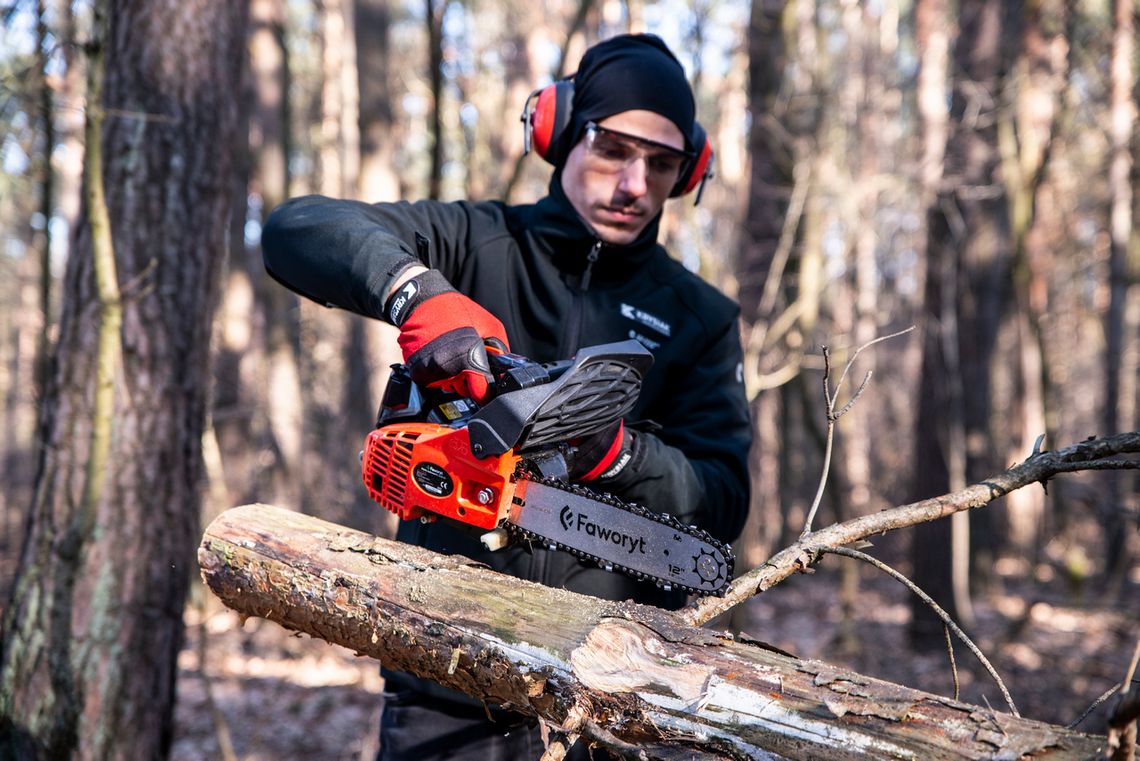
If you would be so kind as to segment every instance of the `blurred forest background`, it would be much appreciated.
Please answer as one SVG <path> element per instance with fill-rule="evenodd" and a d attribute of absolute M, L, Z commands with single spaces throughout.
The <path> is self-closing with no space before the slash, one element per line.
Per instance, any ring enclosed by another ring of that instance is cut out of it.
<path fill-rule="evenodd" d="M 754 567 L 798 535 L 819 481 L 826 429 L 822 346 L 839 369 L 862 344 L 913 325 L 918 329 L 860 353 L 852 376 L 875 372 L 868 390 L 841 421 L 820 525 L 960 488 L 1026 458 L 1042 434 L 1046 449 L 1140 427 L 1140 265 L 1135 4 L 1132 0 L 751 0 L 418 0 L 134 0 L 8 0 L 0 7 L 0 600 L 8 601 L 0 667 L 0 713 L 54 749 L 83 746 L 83 757 L 137 757 L 123 748 L 187 757 L 366 758 L 377 709 L 375 666 L 229 618 L 195 586 L 198 527 L 231 505 L 266 501 L 388 536 L 395 526 L 360 489 L 357 455 L 396 353 L 391 329 L 300 300 L 265 276 L 258 243 L 262 220 L 283 198 L 308 193 L 376 200 L 470 197 L 530 201 L 544 194 L 550 167 L 523 154 L 519 113 L 530 91 L 570 72 L 588 44 L 623 31 L 657 32 L 680 54 L 717 153 L 715 178 L 699 203 L 671 201 L 662 228 L 668 249 L 741 303 L 755 433 L 752 516 L 737 549 L 739 570 Z M 978 636 L 1028 716 L 1066 724 L 1122 677 L 1140 629 L 1140 491 L 1136 471 L 1074 475 L 1016 493 L 984 510 L 881 539 L 872 552 L 907 572 Z M 874 569 L 830 560 L 817 575 L 792 581 L 717 622 L 793 651 L 948 695 L 953 691 L 940 624 Z M 114 256 L 101 260 L 99 202 L 85 178 L 103 175 Z M 964 698 L 996 696 L 987 676 L 962 662 Z M 48 679 L 40 653 L 73 664 Z"/>

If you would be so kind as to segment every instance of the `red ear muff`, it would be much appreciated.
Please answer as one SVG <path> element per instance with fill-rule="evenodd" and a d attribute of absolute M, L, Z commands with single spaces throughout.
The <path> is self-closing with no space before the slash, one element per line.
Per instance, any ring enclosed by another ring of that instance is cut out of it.
<path fill-rule="evenodd" d="M 703 191 L 705 182 L 713 176 L 714 151 L 704 130 L 699 123 L 694 123 L 693 130 L 693 145 L 697 147 L 696 157 L 688 170 L 678 181 L 671 194 L 672 197 L 682 196 L 698 188 L 699 192 L 694 203 L 699 204 Z"/>
<path fill-rule="evenodd" d="M 570 123 L 574 87 L 572 79 L 562 79 L 533 92 L 527 99 L 521 118 L 524 129 L 524 154 L 532 149 L 551 164 L 557 164 L 558 158 L 556 154 L 562 136 Z"/>

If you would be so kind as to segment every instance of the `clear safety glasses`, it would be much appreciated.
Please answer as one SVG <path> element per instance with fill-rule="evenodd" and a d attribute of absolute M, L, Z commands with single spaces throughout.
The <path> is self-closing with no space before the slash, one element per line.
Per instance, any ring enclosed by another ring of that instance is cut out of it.
<path fill-rule="evenodd" d="M 626 169 L 639 159 L 644 159 L 649 183 L 672 187 L 687 169 L 695 154 L 646 139 L 605 128 L 593 122 L 587 122 L 585 138 L 588 156 L 595 167 L 602 171 L 617 173 Z"/>

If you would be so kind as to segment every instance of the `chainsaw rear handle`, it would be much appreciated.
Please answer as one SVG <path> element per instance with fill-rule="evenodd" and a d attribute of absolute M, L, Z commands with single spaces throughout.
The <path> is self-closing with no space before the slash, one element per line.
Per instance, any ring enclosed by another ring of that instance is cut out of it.
<path fill-rule="evenodd" d="M 408 365 L 403 362 L 390 365 L 390 376 L 384 391 L 374 428 L 379 428 L 387 424 L 400 421 L 426 421 L 432 408 L 444 401 L 458 401 L 473 413 L 479 406 L 451 392 L 429 388 L 425 389 L 413 381 Z M 496 338 L 489 338 L 484 340 L 491 374 L 495 380 L 490 387 L 490 399 L 502 393 L 549 381 L 550 373 L 541 365 L 520 355 L 508 353 L 505 346 Z"/>

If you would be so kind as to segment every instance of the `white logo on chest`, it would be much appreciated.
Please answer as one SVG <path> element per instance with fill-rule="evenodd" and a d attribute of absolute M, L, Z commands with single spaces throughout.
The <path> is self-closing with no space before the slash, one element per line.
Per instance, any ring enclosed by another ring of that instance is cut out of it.
<path fill-rule="evenodd" d="M 671 336 L 671 325 L 665 321 L 658 317 L 626 303 L 620 304 L 620 311 L 623 317 L 639 323 L 667 337 Z"/>

